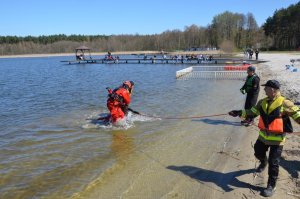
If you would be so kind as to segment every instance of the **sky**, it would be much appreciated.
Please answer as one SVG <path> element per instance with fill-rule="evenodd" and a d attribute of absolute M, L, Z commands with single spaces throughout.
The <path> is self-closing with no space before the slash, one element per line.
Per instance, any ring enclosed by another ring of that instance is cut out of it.
<path fill-rule="evenodd" d="M 213 17 L 226 11 L 243 14 L 251 13 L 255 16 L 256 21 L 259 26 L 263 25 L 267 18 L 273 16 L 274 12 L 282 8 L 286 8 L 292 4 L 298 3 L 300 0 L 150 0 L 146 1 L 140 0 L 111 0 L 109 1 L 97 0 L 2 0 L 0 9 L 2 17 L 0 24 L 0 36 L 35 36 L 59 34 L 64 34 L 69 35 L 73 34 L 90 35 L 109 35 L 132 34 L 146 35 L 149 34 L 159 34 L 168 30 L 179 30 L 184 31 L 185 27 L 195 25 L 205 27 L 212 22 Z"/>

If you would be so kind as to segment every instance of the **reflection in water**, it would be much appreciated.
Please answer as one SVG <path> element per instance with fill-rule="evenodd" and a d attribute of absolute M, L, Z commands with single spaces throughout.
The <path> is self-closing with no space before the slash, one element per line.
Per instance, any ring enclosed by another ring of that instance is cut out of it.
<path fill-rule="evenodd" d="M 113 153 L 116 157 L 117 162 L 120 163 L 125 163 L 131 153 L 133 153 L 134 149 L 134 138 L 121 131 L 117 131 L 113 133 L 111 148 Z"/>

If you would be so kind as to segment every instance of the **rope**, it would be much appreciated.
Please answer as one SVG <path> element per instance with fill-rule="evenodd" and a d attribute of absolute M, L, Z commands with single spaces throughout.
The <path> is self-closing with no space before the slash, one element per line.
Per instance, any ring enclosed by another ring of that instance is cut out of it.
<path fill-rule="evenodd" d="M 228 115 L 228 113 L 217 114 L 211 115 L 197 116 L 181 117 L 165 117 L 153 116 L 147 115 L 140 113 L 139 114 L 139 115 L 152 118 L 161 119 L 169 120 L 184 119 L 196 119 L 203 118 L 214 117 Z M 289 133 L 287 134 L 300 135 L 300 132 L 292 132 L 294 133 Z M 255 124 L 250 122 L 249 125 L 254 124 L 252 125 L 258 128 L 258 124 Z"/>
<path fill-rule="evenodd" d="M 168 117 L 152 116 L 139 113 L 139 115 L 152 118 L 161 119 L 171 120 L 175 119 L 173 120 L 180 119 L 195 119 L 202 118 L 215 117 L 219 116 L 228 115 L 228 113 L 218 114 L 211 115 L 197 116 L 180 117 Z"/>
<path fill-rule="evenodd" d="M 211 115 L 197 116 L 181 117 L 165 117 L 153 116 L 144 114 L 137 112 L 135 112 L 139 115 L 152 118 L 161 119 L 169 120 L 184 119 L 196 119 L 203 118 L 214 117 L 228 115 L 228 113 L 217 114 Z M 289 133 L 287 134 L 300 135 L 300 132 L 295 132 L 291 133 Z M 255 124 L 251 122 L 247 124 L 254 125 L 252 126 L 258 127 L 258 124 Z"/>

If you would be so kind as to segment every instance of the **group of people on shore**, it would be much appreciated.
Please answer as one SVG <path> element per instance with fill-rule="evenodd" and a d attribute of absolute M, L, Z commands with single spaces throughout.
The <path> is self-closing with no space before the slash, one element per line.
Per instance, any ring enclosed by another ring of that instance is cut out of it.
<path fill-rule="evenodd" d="M 255 54 L 255 59 L 258 60 L 258 57 L 259 51 L 257 48 L 255 51 L 251 48 L 252 49 L 248 49 L 244 51 L 244 55 L 247 57 L 249 58 L 247 59 L 252 59 L 254 52 Z"/>

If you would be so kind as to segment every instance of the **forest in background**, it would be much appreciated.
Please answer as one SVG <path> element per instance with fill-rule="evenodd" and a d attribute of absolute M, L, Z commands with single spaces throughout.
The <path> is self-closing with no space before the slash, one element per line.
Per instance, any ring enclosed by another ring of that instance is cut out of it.
<path fill-rule="evenodd" d="M 259 27 L 252 13 L 244 14 L 234 13 L 227 11 L 215 16 L 207 27 L 203 27 L 195 25 L 187 26 L 183 31 L 179 30 L 168 30 L 160 34 L 146 35 L 112 35 L 108 36 L 104 35 L 70 35 L 68 36 L 64 34 L 44 36 L 28 36 L 24 37 L 12 36 L 0 36 L 0 55 L 34 54 L 57 53 L 71 53 L 79 46 L 84 45 L 90 47 L 94 52 L 119 51 L 173 51 L 190 49 L 191 47 L 206 48 L 215 48 L 223 50 L 225 52 L 232 52 L 236 50 L 243 50 L 250 48 L 264 50 L 300 50 L 300 2 L 286 8 L 275 11 L 272 17 L 269 17 L 263 25 Z"/>

